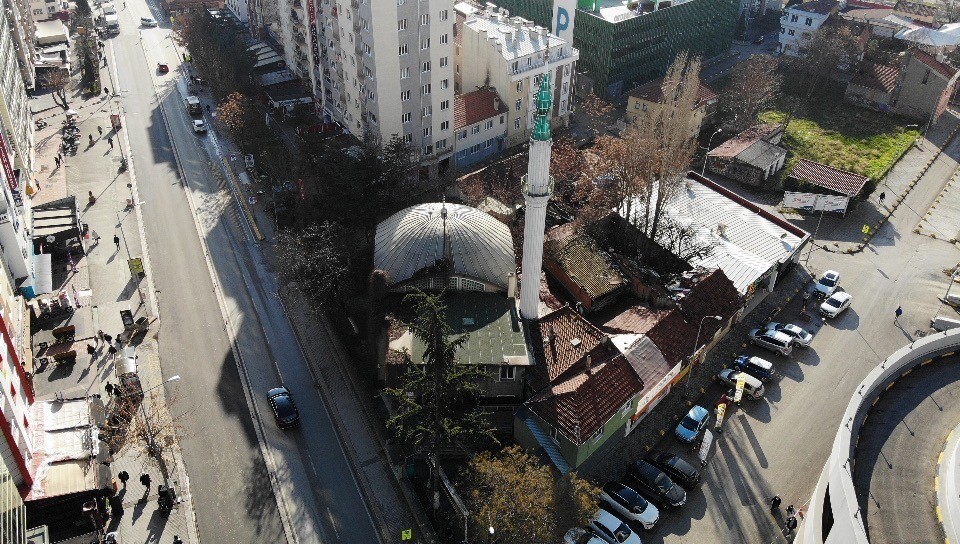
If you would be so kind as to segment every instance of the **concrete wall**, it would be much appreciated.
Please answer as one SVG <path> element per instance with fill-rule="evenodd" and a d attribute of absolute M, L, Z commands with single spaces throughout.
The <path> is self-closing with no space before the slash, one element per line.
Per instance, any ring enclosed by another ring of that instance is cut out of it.
<path fill-rule="evenodd" d="M 925 120 L 937 109 L 940 104 L 943 93 L 948 85 L 948 81 L 940 74 L 909 54 L 904 65 L 900 82 L 900 89 L 893 109 L 898 114 L 920 120 Z"/>

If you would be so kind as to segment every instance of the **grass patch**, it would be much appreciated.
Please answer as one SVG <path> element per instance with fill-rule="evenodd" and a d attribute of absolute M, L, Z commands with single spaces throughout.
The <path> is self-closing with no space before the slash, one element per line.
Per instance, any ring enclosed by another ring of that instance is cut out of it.
<path fill-rule="evenodd" d="M 919 131 L 906 119 L 863 109 L 841 102 L 832 102 L 839 105 L 824 107 L 825 103 L 820 101 L 799 105 L 784 137 L 784 143 L 791 152 L 786 170 L 790 170 L 795 162 L 803 158 L 866 176 L 875 182 L 882 178 L 894 163 L 919 135 Z M 760 117 L 763 122 L 778 123 L 786 119 L 786 113 L 780 109 L 763 113 Z"/>

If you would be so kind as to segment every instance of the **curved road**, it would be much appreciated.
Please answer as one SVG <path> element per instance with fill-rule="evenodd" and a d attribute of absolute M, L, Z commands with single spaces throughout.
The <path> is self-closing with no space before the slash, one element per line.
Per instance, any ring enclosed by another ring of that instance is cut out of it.
<path fill-rule="evenodd" d="M 898 381 L 882 395 L 873 407 L 860 432 L 853 480 L 868 536 L 872 544 L 899 544 L 907 542 L 944 542 L 941 526 L 935 514 L 937 498 L 934 486 L 937 463 L 948 435 L 960 420 L 960 357 L 953 356 L 918 368 Z"/>
<path fill-rule="evenodd" d="M 201 540 L 208 543 L 353 542 L 376 543 L 380 541 L 329 417 L 279 301 L 275 279 L 239 218 L 229 193 L 222 189 L 216 134 L 197 136 L 192 130 L 177 88 L 180 55 L 169 38 L 169 28 L 139 28 L 138 18 L 152 14 L 147 4 L 130 0 L 120 14 L 122 34 L 110 40 L 119 84 L 126 120 L 125 131 L 132 150 L 132 165 L 142 203 L 141 209 L 157 292 L 161 325 L 159 338 L 164 377 L 179 374 L 184 378 L 174 386 L 184 405 L 170 407 L 182 428 L 181 445 L 190 480 Z M 267 389 L 286 382 L 296 397 L 303 417 L 300 429 L 284 432 L 276 428 L 264 395 Z M 171 73 L 162 77 L 154 72 L 159 61 L 169 62 Z"/>

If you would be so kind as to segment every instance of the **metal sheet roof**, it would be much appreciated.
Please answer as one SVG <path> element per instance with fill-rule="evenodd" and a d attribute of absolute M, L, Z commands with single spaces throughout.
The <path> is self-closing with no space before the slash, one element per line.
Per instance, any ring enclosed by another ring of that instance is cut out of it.
<path fill-rule="evenodd" d="M 426 203 L 401 210 L 378 225 L 375 243 L 375 266 L 388 274 L 390 284 L 403 282 L 422 269 L 431 266 L 444 257 L 444 223 L 440 211 L 445 205 L 447 212 L 446 229 L 454 264 L 454 274 L 475 278 L 506 289 L 508 276 L 517 270 L 512 236 L 507 226 L 489 215 L 469 206 L 446 203 Z"/>
<path fill-rule="evenodd" d="M 477 32 L 485 32 L 488 38 L 500 44 L 502 48 L 499 52 L 505 60 L 512 60 L 546 50 L 548 46 L 552 49 L 557 49 L 566 45 L 566 41 L 548 32 L 544 35 L 539 33 L 533 24 L 519 24 L 516 18 L 508 18 L 484 12 L 479 12 L 471 15 L 463 26 Z M 508 34 L 515 39 L 508 40 Z"/>

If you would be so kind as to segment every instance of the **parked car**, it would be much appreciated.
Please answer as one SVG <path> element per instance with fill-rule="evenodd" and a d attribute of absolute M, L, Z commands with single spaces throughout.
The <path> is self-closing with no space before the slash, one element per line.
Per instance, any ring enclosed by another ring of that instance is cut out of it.
<path fill-rule="evenodd" d="M 165 63 L 158 63 L 157 65 L 157 69 L 160 74 L 165 74 L 169 72 L 169 66 Z"/>
<path fill-rule="evenodd" d="M 735 388 L 740 375 L 746 375 L 746 382 L 744 388 L 744 396 L 752 400 L 758 400 L 763 397 L 765 390 L 760 380 L 744 372 L 732 368 L 728 368 L 721 371 L 715 376 L 715 380 L 727 386 Z"/>
<path fill-rule="evenodd" d="M 564 544 L 605 544 L 605 542 L 597 536 L 590 530 L 579 527 L 575 527 L 568 530 L 564 537 Z"/>
<path fill-rule="evenodd" d="M 292 428 L 299 425 L 299 413 L 291 393 L 286 387 L 282 386 L 269 390 L 267 394 L 269 404 L 274 414 L 278 426 L 282 429 Z"/>
<path fill-rule="evenodd" d="M 631 487 L 645 495 L 665 508 L 680 507 L 686 503 L 686 494 L 682 487 L 677 485 L 660 469 L 643 459 L 639 459 L 630 464 L 627 471 L 627 482 Z"/>
<path fill-rule="evenodd" d="M 842 291 L 833 294 L 832 296 L 822 303 L 819 310 L 822 316 L 826 318 L 834 318 L 849 307 L 852 301 L 852 295 L 846 292 Z"/>
<path fill-rule="evenodd" d="M 709 411 L 701 406 L 693 406 L 677 427 L 675 431 L 676 437 L 683 442 L 688 443 L 692 443 L 696 441 L 700 434 L 707 425 L 709 421 Z"/>
<path fill-rule="evenodd" d="M 193 119 L 193 129 L 195 133 L 207 133 L 207 127 L 205 124 L 204 120 L 200 119 Z"/>
<path fill-rule="evenodd" d="M 600 508 L 591 520 L 589 524 L 594 533 L 604 541 L 610 544 L 642 544 L 638 535 L 634 534 L 626 523 L 607 510 Z"/>
<path fill-rule="evenodd" d="M 612 512 L 627 520 L 639 522 L 645 529 L 651 529 L 659 519 L 659 511 L 635 490 L 617 481 L 611 481 L 603 486 L 600 498 L 607 503 L 605 507 Z"/>
<path fill-rule="evenodd" d="M 757 329 L 753 329 L 747 334 L 752 344 L 786 356 L 792 352 L 793 338 L 786 334 L 775 330 Z"/>
<path fill-rule="evenodd" d="M 646 458 L 650 462 L 665 473 L 675 482 L 687 489 L 691 489 L 699 483 L 701 478 L 699 471 L 690 464 L 675 454 L 666 452 L 654 452 L 649 453 Z"/>
<path fill-rule="evenodd" d="M 140 20 L 141 25 L 147 27 L 156 27 L 158 24 L 156 20 L 154 18 L 150 17 L 141 17 Z"/>
<path fill-rule="evenodd" d="M 826 297 L 828 297 L 836 291 L 839 285 L 840 277 L 839 271 L 827 270 L 821 277 L 815 285 L 815 290 L 819 293 Z"/>
<path fill-rule="evenodd" d="M 792 337 L 794 345 L 806 347 L 811 343 L 813 335 L 804 329 L 796 325 L 774 322 L 770 322 L 765 327 L 765 329 L 781 332 Z"/>
<path fill-rule="evenodd" d="M 767 381 L 775 376 L 772 363 L 756 356 L 740 355 L 732 363 L 731 368 L 744 372 L 762 381 Z"/>

